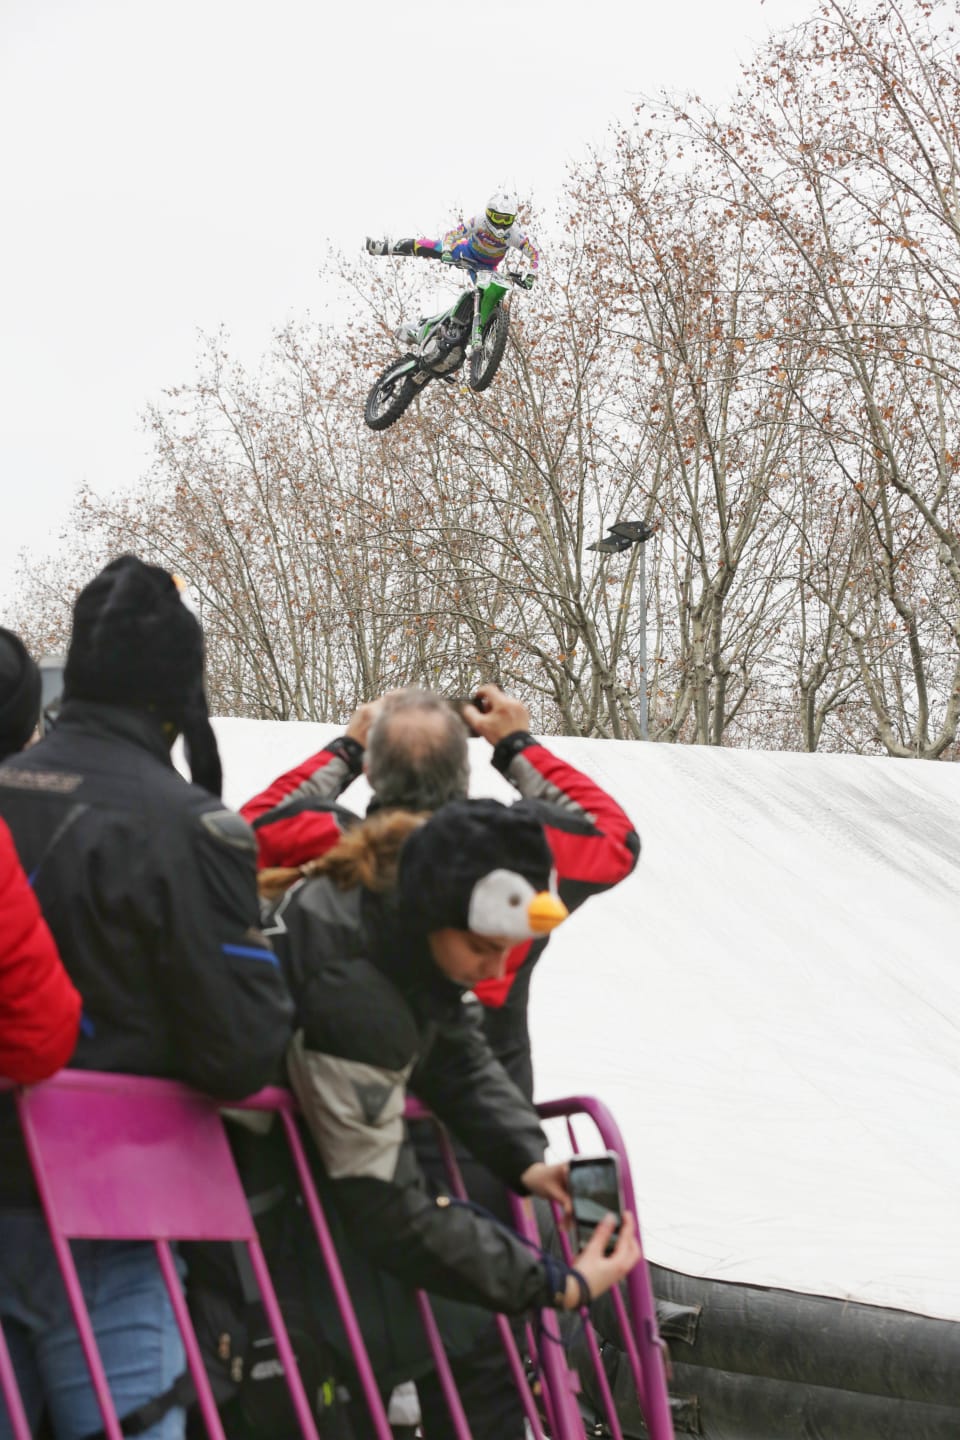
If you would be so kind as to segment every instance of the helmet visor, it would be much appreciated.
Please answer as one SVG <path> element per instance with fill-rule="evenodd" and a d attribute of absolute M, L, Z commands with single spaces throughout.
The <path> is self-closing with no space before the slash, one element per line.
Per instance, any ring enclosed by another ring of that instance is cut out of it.
<path fill-rule="evenodd" d="M 486 216 L 490 224 L 497 228 L 509 228 L 515 221 L 515 214 L 488 209 L 486 212 Z"/>

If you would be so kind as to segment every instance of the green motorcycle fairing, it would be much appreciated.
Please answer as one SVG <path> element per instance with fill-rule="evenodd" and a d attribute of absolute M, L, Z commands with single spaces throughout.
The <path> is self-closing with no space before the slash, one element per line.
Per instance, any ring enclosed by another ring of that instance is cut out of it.
<path fill-rule="evenodd" d="M 421 323 L 417 337 L 417 344 L 422 345 L 437 326 L 453 318 L 463 324 L 470 325 L 473 318 L 473 290 L 463 292 L 449 309 L 438 315 L 426 318 Z M 481 334 L 494 311 L 508 291 L 508 287 L 495 278 L 491 272 L 480 272 L 490 274 L 490 279 L 479 281 L 478 287 L 481 291 L 478 320 Z M 477 344 L 478 337 L 474 335 L 473 340 Z"/>

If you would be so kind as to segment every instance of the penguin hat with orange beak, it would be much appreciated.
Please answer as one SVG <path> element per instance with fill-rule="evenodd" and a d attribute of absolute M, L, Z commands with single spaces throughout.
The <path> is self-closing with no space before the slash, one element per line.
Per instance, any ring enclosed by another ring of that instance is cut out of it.
<path fill-rule="evenodd" d="M 454 801 L 440 808 L 405 841 L 399 861 L 398 896 L 407 926 L 430 940 L 434 958 L 450 978 L 468 985 L 497 974 L 498 957 L 517 944 L 546 935 L 567 917 L 568 910 L 558 896 L 553 858 L 540 822 L 520 807 L 506 806 L 492 799 Z"/>

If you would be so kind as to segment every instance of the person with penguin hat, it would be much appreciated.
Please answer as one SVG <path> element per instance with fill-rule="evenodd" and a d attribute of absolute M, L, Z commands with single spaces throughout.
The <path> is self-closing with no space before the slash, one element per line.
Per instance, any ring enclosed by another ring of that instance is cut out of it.
<path fill-rule="evenodd" d="M 543 1307 L 573 1310 L 616 1284 L 640 1258 L 632 1217 L 625 1217 L 613 1253 L 604 1254 L 614 1227 L 610 1216 L 570 1268 L 531 1248 L 497 1218 L 428 1189 L 403 1121 L 406 1096 L 413 1093 L 513 1191 L 553 1200 L 571 1214 L 566 1166 L 545 1163 L 546 1140 L 535 1109 L 491 1052 L 471 990 L 480 981 L 502 975 L 512 946 L 556 928 L 568 913 L 557 892 L 553 858 L 541 823 L 526 811 L 487 799 L 448 802 L 428 818 L 398 811 L 375 814 L 347 832 L 333 849 L 308 865 L 269 877 L 277 889 L 289 881 L 266 927 L 290 982 L 297 1011 L 287 1070 L 319 1155 L 322 1187 L 339 1220 L 354 1299 L 366 1314 L 378 1309 L 372 1298 L 363 1304 L 360 1258 L 408 1288 L 514 1316 Z"/>

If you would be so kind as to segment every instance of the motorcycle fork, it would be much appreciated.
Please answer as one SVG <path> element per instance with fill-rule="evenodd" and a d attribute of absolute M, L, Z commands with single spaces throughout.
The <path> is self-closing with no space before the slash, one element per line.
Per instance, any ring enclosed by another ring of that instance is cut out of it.
<path fill-rule="evenodd" d="M 480 346 L 482 342 L 482 328 L 480 316 L 480 290 L 475 288 L 473 299 L 473 322 L 471 338 L 471 348 L 476 348 Z"/>

